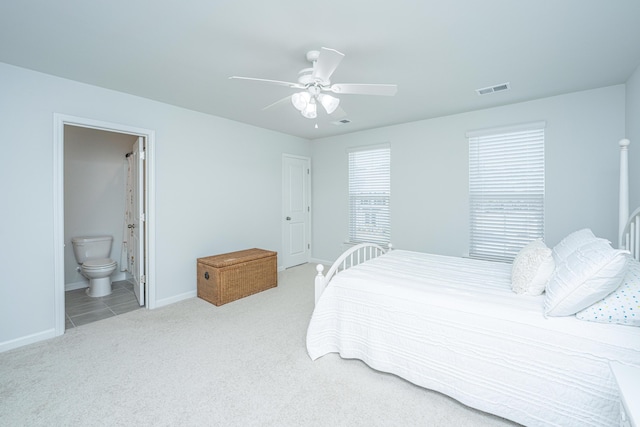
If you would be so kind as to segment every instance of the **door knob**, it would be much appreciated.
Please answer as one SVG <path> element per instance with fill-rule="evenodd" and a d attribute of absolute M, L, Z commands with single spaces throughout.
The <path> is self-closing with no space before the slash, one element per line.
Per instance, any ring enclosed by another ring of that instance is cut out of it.
<path fill-rule="evenodd" d="M 287 216 L 286 219 L 288 221 L 292 220 L 291 219 L 291 217 Z"/>

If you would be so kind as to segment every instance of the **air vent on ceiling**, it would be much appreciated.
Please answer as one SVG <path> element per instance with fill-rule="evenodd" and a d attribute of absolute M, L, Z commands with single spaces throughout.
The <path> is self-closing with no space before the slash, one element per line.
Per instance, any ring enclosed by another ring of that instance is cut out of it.
<path fill-rule="evenodd" d="M 479 96 L 480 95 L 485 95 L 493 93 L 498 92 L 509 90 L 510 90 L 510 83 L 508 82 L 506 83 L 500 84 L 489 87 L 482 88 L 480 89 L 475 89 Z"/>
<path fill-rule="evenodd" d="M 345 118 L 337 121 L 331 122 L 335 125 L 341 125 L 351 123 L 351 120 Z"/>

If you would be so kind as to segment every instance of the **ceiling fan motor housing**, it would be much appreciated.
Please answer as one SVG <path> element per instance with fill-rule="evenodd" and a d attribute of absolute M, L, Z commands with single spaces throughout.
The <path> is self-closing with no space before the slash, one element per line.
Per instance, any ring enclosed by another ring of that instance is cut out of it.
<path fill-rule="evenodd" d="M 298 74 L 298 82 L 303 85 L 309 85 L 313 83 L 314 82 L 313 75 L 313 68 L 306 68 L 301 70 Z"/>

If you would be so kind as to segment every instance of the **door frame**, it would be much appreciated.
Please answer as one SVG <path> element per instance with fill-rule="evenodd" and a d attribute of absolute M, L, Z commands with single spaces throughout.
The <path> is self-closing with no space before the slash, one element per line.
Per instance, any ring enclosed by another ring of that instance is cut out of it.
<path fill-rule="evenodd" d="M 311 207 L 312 200 L 311 187 L 311 157 L 283 153 L 282 156 L 281 166 L 282 170 L 282 180 L 281 187 L 282 185 L 281 220 L 281 235 L 283 258 L 282 268 L 285 269 L 291 267 L 291 266 L 286 265 L 284 257 L 286 252 L 288 243 L 286 242 L 285 233 L 286 222 L 283 218 L 286 216 L 284 203 L 285 199 L 284 195 L 287 190 L 285 187 L 285 181 L 284 177 L 285 169 L 285 158 L 291 158 L 299 160 L 303 160 L 306 162 L 309 172 L 306 179 L 306 191 L 308 199 L 307 201 L 309 208 Z M 312 217 L 312 210 L 310 208 L 307 217 L 308 223 L 307 222 L 306 238 L 309 245 L 307 249 L 307 263 L 311 258 L 311 247 L 312 243 L 311 239 Z"/>
<path fill-rule="evenodd" d="M 65 290 L 64 275 L 64 132 L 64 125 L 81 127 L 106 131 L 140 136 L 146 139 L 145 194 L 144 198 L 146 217 L 145 225 L 146 229 L 145 237 L 146 255 L 145 260 L 146 286 L 146 308 L 151 309 L 156 308 L 155 226 L 155 131 L 131 126 L 69 115 L 54 113 L 53 134 L 53 207 L 54 232 L 53 240 L 54 246 L 54 288 L 55 300 L 54 305 L 55 327 L 55 337 L 64 334 L 65 328 L 65 311 L 64 294 Z"/>

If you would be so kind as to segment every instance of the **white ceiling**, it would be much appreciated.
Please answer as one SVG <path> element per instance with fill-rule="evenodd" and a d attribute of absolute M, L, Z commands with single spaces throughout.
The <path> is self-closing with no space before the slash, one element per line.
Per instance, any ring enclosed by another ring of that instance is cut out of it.
<path fill-rule="evenodd" d="M 155 100 L 310 139 L 407 122 L 593 88 L 624 83 L 640 64 L 640 0 L 399 0 L 392 1 L 340 0 L 309 1 L 303 0 L 181 0 L 121 0 L 99 1 L 75 0 L 0 1 L 0 62 L 3 62 Z M 346 55 L 331 79 L 333 83 L 395 83 L 399 87 L 396 97 L 341 95 L 341 104 L 352 123 L 337 126 L 323 113 L 315 120 L 304 119 L 288 102 L 263 111 L 264 107 L 294 92 L 286 87 L 227 79 L 235 75 L 296 82 L 298 70 L 307 67 L 305 52 L 322 47 L 335 48 Z M 512 90 L 479 97 L 474 90 L 510 81 Z"/>

